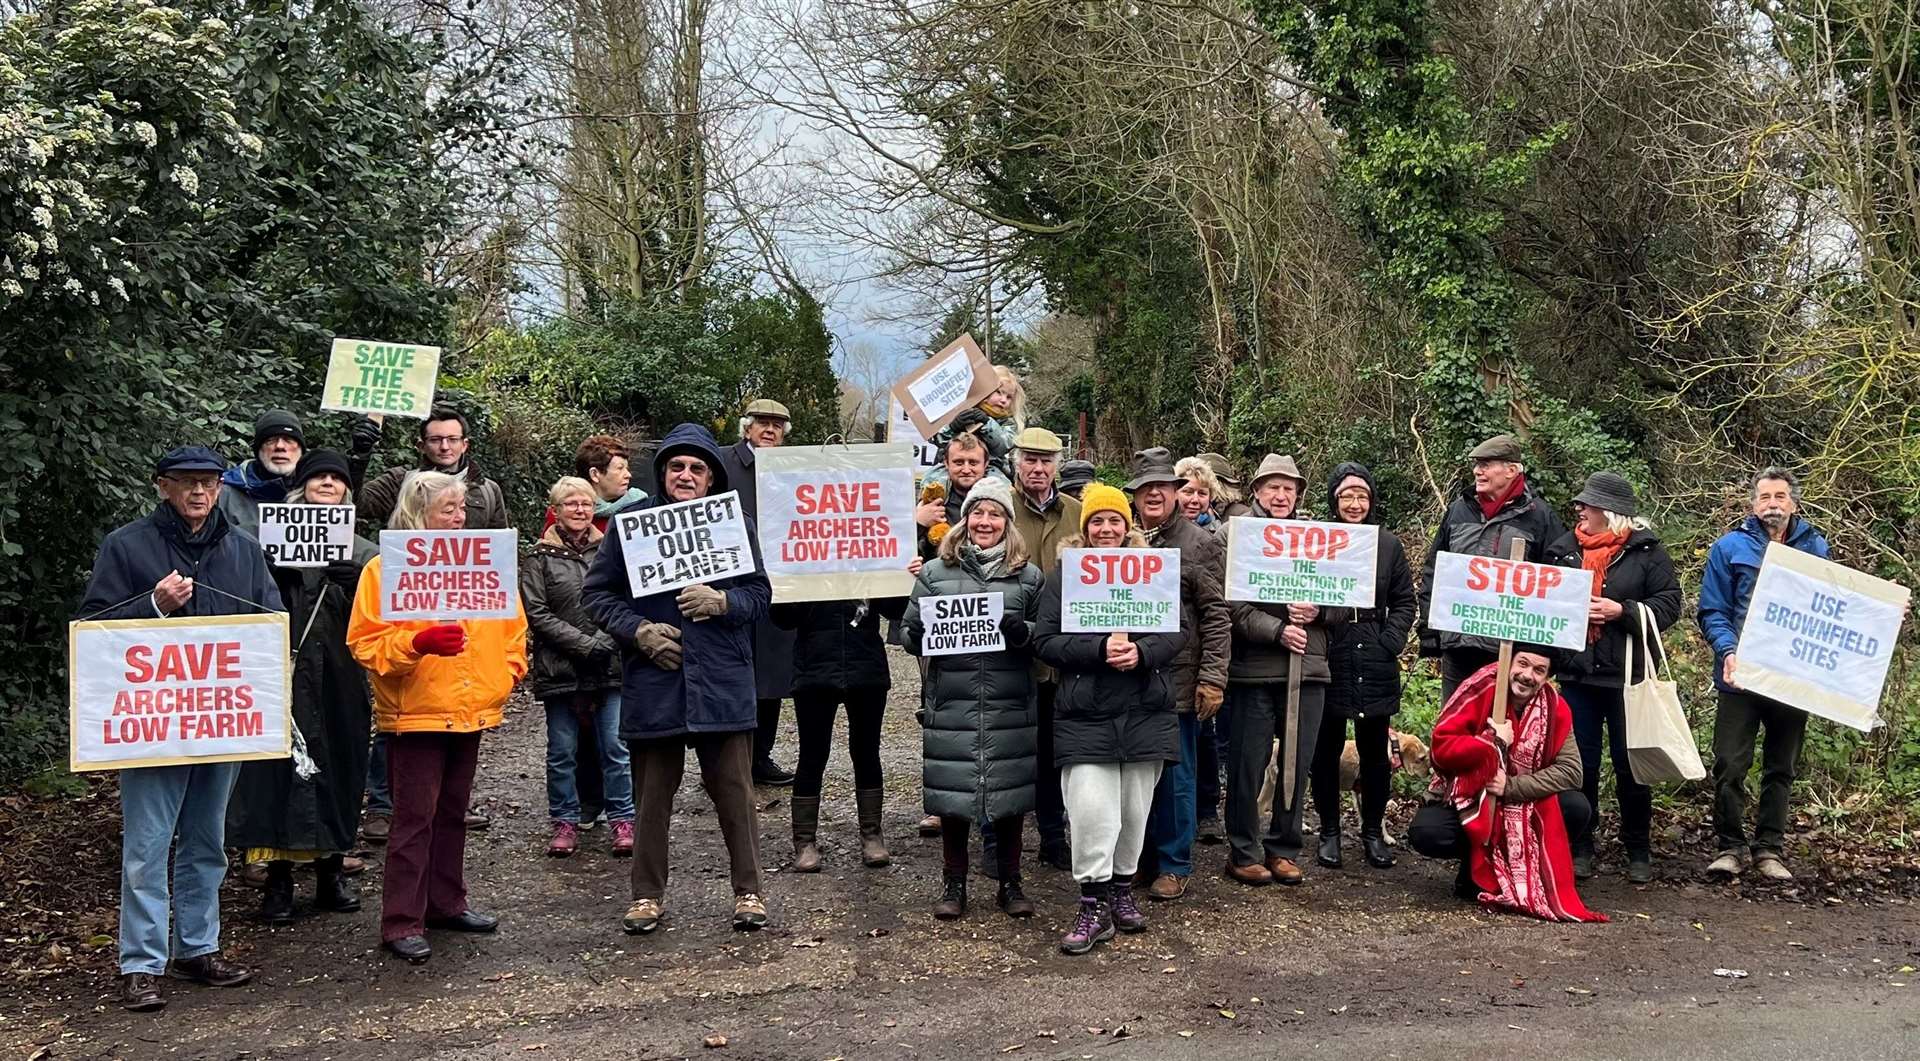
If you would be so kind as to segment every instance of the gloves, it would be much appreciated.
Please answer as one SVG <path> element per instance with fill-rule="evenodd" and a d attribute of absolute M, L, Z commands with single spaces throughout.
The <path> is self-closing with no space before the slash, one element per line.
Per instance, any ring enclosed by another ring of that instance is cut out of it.
<path fill-rule="evenodd" d="M 413 641 L 415 651 L 427 655 L 451 656 L 458 655 L 464 648 L 466 637 L 463 629 L 458 624 L 442 624 L 427 628 L 417 633 Z"/>
<path fill-rule="evenodd" d="M 363 416 L 354 423 L 349 433 L 349 452 L 355 455 L 369 455 L 381 442 L 384 427 L 367 416 Z"/>
<path fill-rule="evenodd" d="M 656 666 L 669 671 L 678 670 L 681 666 L 683 650 L 678 629 L 663 623 L 644 623 L 638 629 L 635 636 L 636 645 Z"/>
<path fill-rule="evenodd" d="M 351 560 L 337 560 L 326 565 L 324 572 L 326 578 L 346 591 L 350 596 L 357 592 L 361 571 L 361 566 Z"/>
<path fill-rule="evenodd" d="M 684 588 L 677 597 L 677 604 L 683 617 L 695 621 L 701 621 L 725 614 L 727 610 L 727 599 L 725 593 L 705 584 L 697 584 Z"/>
<path fill-rule="evenodd" d="M 1204 721 L 1217 715 L 1223 703 L 1224 691 L 1218 686 L 1201 682 L 1195 688 L 1195 701 L 1197 720 Z"/>
<path fill-rule="evenodd" d="M 951 424 L 952 434 L 955 436 L 977 430 L 989 423 L 989 417 L 985 412 L 977 408 L 969 408 L 957 416 Z"/>
<path fill-rule="evenodd" d="M 1021 616 L 1014 614 L 1003 615 L 999 628 L 1008 647 L 1021 647 L 1027 644 L 1031 637 L 1029 625 Z"/>

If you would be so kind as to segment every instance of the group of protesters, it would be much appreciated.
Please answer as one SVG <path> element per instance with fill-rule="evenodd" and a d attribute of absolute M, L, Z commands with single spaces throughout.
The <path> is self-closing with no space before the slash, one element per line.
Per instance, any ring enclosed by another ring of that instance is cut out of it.
<path fill-rule="evenodd" d="M 378 549 L 358 536 L 348 557 L 314 568 L 270 567 L 254 537 L 261 503 L 355 505 L 359 529 L 459 530 L 510 526 L 502 489 L 471 460 L 466 418 L 439 406 L 418 422 L 416 464 L 369 471 L 384 430 L 372 417 L 355 424 L 348 453 L 306 448 L 300 419 L 277 409 L 258 417 L 251 456 L 236 466 L 202 445 L 171 450 L 153 468 L 159 504 L 102 541 L 80 618 L 116 619 L 287 612 L 292 640 L 291 716 L 313 770 L 284 759 L 125 768 L 120 774 L 124 825 L 120 938 L 123 1006 L 160 1009 L 162 975 L 228 987 L 251 973 L 220 955 L 219 887 L 233 858 L 256 872 L 269 924 L 295 918 L 295 866 L 312 865 L 314 911 L 354 912 L 358 843 L 385 844 L 380 923 L 384 948 L 411 963 L 430 959 L 429 931 L 495 932 L 499 921 L 469 903 L 463 870 L 467 831 L 488 825 L 472 799 L 482 734 L 500 725 L 510 692 L 524 681 L 545 712 L 548 856 L 570 857 L 604 820 L 612 856 L 632 859 L 626 933 L 651 934 L 666 919 L 670 824 L 691 748 L 729 854 L 733 927 L 749 931 L 769 922 L 755 785 L 791 785 L 791 870 L 822 870 L 821 793 L 838 713 L 845 708 L 862 866 L 888 866 L 880 737 L 890 687 L 889 636 L 921 663 L 922 835 L 939 836 L 944 876 L 931 910 L 942 921 L 966 916 L 973 833 L 1006 916 L 1035 915 L 1022 883 L 1025 817 L 1035 817 L 1040 864 L 1073 875 L 1080 895 L 1059 950 L 1074 955 L 1149 924 L 1138 896 L 1169 903 L 1185 895 L 1200 844 L 1225 842 L 1224 876 L 1245 886 L 1302 885 L 1311 866 L 1344 866 L 1343 802 L 1357 791 L 1359 856 L 1377 871 L 1396 865 L 1385 822 L 1393 771 L 1411 747 L 1432 758 L 1429 794 L 1406 834 L 1415 852 L 1457 862 L 1461 898 L 1555 920 L 1605 920 L 1582 905 L 1574 882 L 1595 875 L 1601 756 L 1611 754 L 1627 879 L 1651 881 L 1651 790 L 1632 778 L 1622 689 L 1641 677 L 1641 649 L 1683 613 L 1677 573 L 1624 476 L 1600 469 L 1571 500 L 1571 528 L 1528 479 L 1522 442 L 1496 435 L 1468 453 L 1472 479 L 1449 501 L 1419 571 L 1394 535 L 1381 532 L 1373 606 L 1356 608 L 1229 601 L 1224 586 L 1231 519 L 1304 520 L 1313 486 L 1292 455 L 1268 453 L 1247 477 L 1223 454 L 1134 453 L 1122 487 L 1104 483 L 1049 430 L 1023 424 L 1012 378 L 937 436 L 939 457 L 920 494 L 910 596 L 776 604 L 757 552 L 750 573 L 637 597 L 612 520 L 619 514 L 737 491 L 753 536 L 755 451 L 786 444 L 789 410 L 766 398 L 745 408 L 740 443 L 724 448 L 705 425 L 679 424 L 659 440 L 637 485 L 632 452 L 611 435 L 584 440 L 573 473 L 551 485 L 542 531 L 522 557 L 515 617 L 428 622 L 382 618 Z M 1768 467 L 1749 480 L 1750 514 L 1711 548 L 1696 611 L 1715 658 L 1714 875 L 1789 879 L 1783 839 L 1806 714 L 1742 689 L 1734 645 L 1769 541 L 1824 557 L 1827 543 L 1799 514 L 1795 475 Z M 1517 643 L 1504 670 L 1496 642 L 1428 627 L 1436 555 L 1522 556 L 1594 575 L 1584 651 Z M 1062 549 L 1175 549 L 1181 555 L 1177 633 L 1070 632 L 1062 618 Z M 921 599 L 1002 593 L 999 649 L 928 653 Z M 1391 727 L 1402 700 L 1403 656 L 1417 633 L 1419 656 L 1436 658 L 1444 701 L 1428 747 Z M 1374 472 L 1349 461 L 1327 472 L 1319 520 L 1384 524 Z M 1760 728 L 1767 730 L 1758 823 L 1748 843 L 1747 780 Z M 799 739 L 794 770 L 773 761 L 781 707 L 790 700 Z M 1492 710 L 1504 679 L 1509 718 Z M 1307 802 L 1319 829 L 1309 852 Z"/>

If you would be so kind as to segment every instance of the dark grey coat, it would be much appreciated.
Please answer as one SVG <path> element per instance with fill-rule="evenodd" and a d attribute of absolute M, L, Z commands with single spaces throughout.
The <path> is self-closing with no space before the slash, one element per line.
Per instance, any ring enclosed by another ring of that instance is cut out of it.
<path fill-rule="evenodd" d="M 927 657 L 922 696 L 924 806 L 927 813 L 989 822 L 1035 810 L 1039 713 L 1029 650 L 1021 647 L 999 652 Z M 915 584 L 903 618 L 903 648 L 919 656 L 924 632 L 918 603 L 923 597 L 1003 592 L 1006 614 L 1022 616 L 1031 623 L 1038 616 L 1044 577 L 1036 564 L 1027 563 L 1009 574 L 989 579 L 970 562 L 950 563 L 936 558 L 925 565 Z"/>
<path fill-rule="evenodd" d="M 531 662 L 530 683 L 534 697 L 543 701 L 583 693 L 602 693 L 622 686 L 620 645 L 597 626 L 582 597 L 586 575 L 605 538 L 597 536 L 585 551 L 575 551 L 551 527 L 534 546 L 520 568 L 520 590 L 530 634 Z"/>

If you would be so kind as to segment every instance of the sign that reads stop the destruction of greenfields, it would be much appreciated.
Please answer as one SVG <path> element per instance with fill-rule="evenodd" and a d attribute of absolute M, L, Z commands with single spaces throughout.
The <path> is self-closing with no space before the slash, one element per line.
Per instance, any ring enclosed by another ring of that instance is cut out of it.
<path fill-rule="evenodd" d="M 1429 627 L 1492 639 L 1543 644 L 1576 651 L 1585 648 L 1588 610 L 1592 592 L 1592 573 L 1585 570 L 1486 556 L 1443 552 L 1436 554 Z"/>

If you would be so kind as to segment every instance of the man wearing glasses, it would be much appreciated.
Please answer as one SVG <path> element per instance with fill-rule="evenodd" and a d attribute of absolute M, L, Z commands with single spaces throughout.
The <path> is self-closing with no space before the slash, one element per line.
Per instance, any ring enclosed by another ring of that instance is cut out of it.
<path fill-rule="evenodd" d="M 123 1006 L 141 1012 L 166 1005 L 157 982 L 170 971 L 175 977 L 221 987 L 245 983 L 251 972 L 220 957 L 219 889 L 227 868 L 224 843 L 227 802 L 240 764 L 223 762 L 124 769 L 120 774 L 123 827 L 119 950 Z M 212 616 L 282 611 L 283 604 L 263 554 L 253 540 L 237 532 L 218 504 L 226 461 L 204 446 L 187 446 L 170 451 L 155 465 L 154 480 L 161 500 L 152 513 L 109 534 L 100 544 L 79 619 L 149 619 L 168 616 Z"/>
<path fill-rule="evenodd" d="M 393 466 L 375 478 L 366 478 L 368 465 L 381 437 L 382 425 L 365 416 L 350 431 L 350 469 L 354 482 L 357 513 L 360 519 L 384 525 L 391 515 L 406 475 L 412 470 L 428 470 L 463 476 L 467 485 L 467 529 L 503 529 L 511 527 L 502 489 L 498 482 L 488 479 L 470 458 L 468 424 L 463 414 L 449 407 L 436 406 L 419 425 L 416 444 L 420 460 L 415 467 Z"/>

